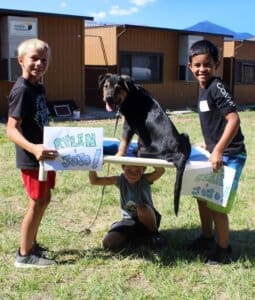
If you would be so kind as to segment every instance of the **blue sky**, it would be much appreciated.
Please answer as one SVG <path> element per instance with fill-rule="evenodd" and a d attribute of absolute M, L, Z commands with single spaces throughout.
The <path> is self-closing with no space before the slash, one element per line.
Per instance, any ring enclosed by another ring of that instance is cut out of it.
<path fill-rule="evenodd" d="M 225 27 L 236 32 L 247 32 L 255 35 L 255 0 L 233 1 L 235 0 L 213 0 L 209 1 L 195 0 L 105 0 L 8 0 L 0 0 L 0 8 L 46 12 L 94 17 L 96 22 L 103 24 L 123 24 L 140 25 L 179 29 L 183 29 L 194 25 L 199 22 L 207 20 L 218 25 Z"/>

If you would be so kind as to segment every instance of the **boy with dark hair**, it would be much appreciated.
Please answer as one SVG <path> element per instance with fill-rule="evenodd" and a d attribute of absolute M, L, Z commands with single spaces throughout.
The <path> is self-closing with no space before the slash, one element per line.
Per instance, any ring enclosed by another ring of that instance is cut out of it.
<path fill-rule="evenodd" d="M 240 126 L 240 121 L 235 102 L 231 93 L 228 88 L 221 79 L 215 76 L 216 71 L 220 64 L 218 50 L 216 46 L 211 42 L 207 40 L 200 40 L 192 45 L 189 52 L 189 67 L 194 76 L 198 80 L 199 86 L 198 110 L 201 128 L 204 139 L 203 147 L 211 153 L 209 160 L 212 164 L 213 171 L 217 172 L 224 164 L 232 168 L 236 171 L 233 185 L 227 207 L 224 208 L 218 205 L 198 199 L 198 205 L 202 229 L 202 235 L 189 246 L 189 249 L 196 251 L 205 251 L 212 250 L 206 259 L 207 264 L 212 264 L 229 263 L 231 260 L 232 249 L 229 240 L 229 229 L 228 214 L 232 207 L 240 176 L 246 160 L 246 152 L 244 142 L 244 138 Z M 216 245 L 213 236 L 213 224 L 214 226 L 217 240 Z"/>

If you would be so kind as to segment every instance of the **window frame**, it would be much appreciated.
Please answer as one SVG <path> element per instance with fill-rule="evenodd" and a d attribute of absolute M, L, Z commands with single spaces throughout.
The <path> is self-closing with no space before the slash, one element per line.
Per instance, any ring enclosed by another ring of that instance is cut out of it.
<path fill-rule="evenodd" d="M 237 60 L 236 59 L 235 68 L 235 83 L 240 84 L 255 84 L 255 61 Z M 250 75 L 249 73 L 250 71 Z"/>
<path fill-rule="evenodd" d="M 119 72 L 122 74 L 128 75 L 132 77 L 136 82 L 141 83 L 148 83 L 152 84 L 157 83 L 155 84 L 162 83 L 163 81 L 163 68 L 164 54 L 162 53 L 151 52 L 129 51 L 120 51 L 119 60 Z M 135 60 L 137 56 L 144 56 L 145 59 L 149 59 L 150 67 L 150 69 L 152 72 L 151 78 L 147 80 L 148 79 L 136 79 L 133 73 L 133 69 L 136 68 L 141 68 L 140 64 L 139 66 L 138 66 L 134 64 L 134 60 Z M 124 68 L 128 68 L 130 72 L 122 72 L 123 67 Z M 157 64 L 156 69 L 159 69 L 157 70 L 153 69 L 153 64 Z M 125 62 L 123 61 L 123 57 L 125 56 L 127 57 Z M 152 60 L 155 58 L 155 61 Z"/>

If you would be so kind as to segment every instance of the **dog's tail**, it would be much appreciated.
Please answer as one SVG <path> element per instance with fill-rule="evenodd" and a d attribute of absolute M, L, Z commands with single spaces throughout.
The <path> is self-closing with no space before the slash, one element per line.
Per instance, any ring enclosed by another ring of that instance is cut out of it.
<path fill-rule="evenodd" d="M 174 163 L 176 167 L 176 179 L 174 189 L 174 211 L 176 216 L 178 215 L 180 199 L 180 197 L 182 186 L 183 173 L 184 173 L 186 163 L 190 155 L 191 151 L 191 147 L 190 143 L 189 138 L 186 134 L 180 134 L 179 140 L 180 142 L 180 151 L 178 155 L 178 158 Z"/>
<path fill-rule="evenodd" d="M 176 179 L 174 189 L 174 211 L 176 216 L 178 215 L 180 199 L 181 190 L 182 188 L 182 184 L 183 174 L 185 169 L 185 165 L 184 167 L 177 167 L 176 170 Z"/>

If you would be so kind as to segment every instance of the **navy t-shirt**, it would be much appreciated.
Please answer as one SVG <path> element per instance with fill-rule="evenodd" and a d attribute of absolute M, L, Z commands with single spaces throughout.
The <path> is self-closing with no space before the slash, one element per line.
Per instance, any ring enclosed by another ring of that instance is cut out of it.
<path fill-rule="evenodd" d="M 222 135 L 224 131 L 227 121 L 224 117 L 229 113 L 237 111 L 237 107 L 232 95 L 227 86 L 223 83 L 221 79 L 214 76 L 206 88 L 200 88 L 199 90 L 198 109 L 202 131 L 207 148 L 209 152 L 212 152 L 215 146 L 218 142 Z M 223 155 L 232 155 L 240 153 L 245 152 L 244 137 L 242 133 L 240 126 L 236 135 L 228 146 L 225 150 Z"/>
<path fill-rule="evenodd" d="M 48 110 L 46 104 L 45 89 L 43 85 L 41 84 L 32 85 L 31 83 L 22 77 L 19 77 L 12 89 L 9 96 L 9 116 L 16 118 L 22 119 L 21 127 L 22 133 L 25 138 L 31 142 L 37 144 L 43 144 L 43 127 L 49 125 L 48 114 Z M 28 152 L 16 145 L 16 164 L 18 168 L 27 169 L 31 169 L 38 168 L 39 165 L 37 160 L 32 154 Z"/>

